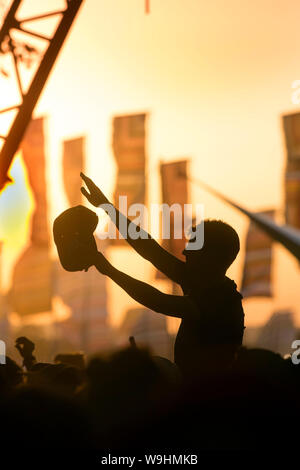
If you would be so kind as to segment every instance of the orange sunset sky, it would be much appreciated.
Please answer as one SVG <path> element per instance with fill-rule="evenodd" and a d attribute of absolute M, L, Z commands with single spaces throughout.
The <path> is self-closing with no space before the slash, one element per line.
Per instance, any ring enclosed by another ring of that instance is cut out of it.
<path fill-rule="evenodd" d="M 115 114 L 149 112 L 147 146 L 149 181 L 148 201 L 160 202 L 158 165 L 161 160 L 168 161 L 185 157 L 190 159 L 190 173 L 252 210 L 274 208 L 278 210 L 278 222 L 282 222 L 283 196 L 283 172 L 285 164 L 285 152 L 281 121 L 281 114 L 298 111 L 300 106 L 292 103 L 292 83 L 300 77 L 300 3 L 296 0 L 150 0 L 151 12 L 145 15 L 144 0 L 84 0 L 81 8 L 35 110 L 34 116 L 47 115 L 47 179 L 51 222 L 66 206 L 61 179 L 61 140 L 83 134 L 87 135 L 87 172 L 110 197 L 113 192 L 116 170 L 111 149 L 111 120 Z M 16 158 L 11 173 L 17 182 L 0 194 L 0 239 L 4 239 L 3 288 L 7 288 L 12 265 L 25 243 L 32 202 L 27 191 L 20 157 Z M 300 325 L 299 265 L 287 251 L 276 245 L 274 251 L 273 277 L 275 298 L 245 300 L 246 326 L 263 324 L 275 309 L 292 309 L 296 323 Z M 191 202 L 205 203 L 205 216 L 223 219 L 235 227 L 241 238 L 241 252 L 228 274 L 240 285 L 245 238 L 248 222 L 246 218 L 197 187 L 191 185 Z M 109 254 L 116 266 L 141 279 L 153 282 L 153 271 L 148 263 L 129 250 L 119 249 Z M 134 304 L 125 293 L 108 282 L 109 312 L 112 323 L 118 323 L 127 307 Z M 24 0 L 23 14 L 29 15 L 62 6 L 65 2 L 57 0 Z M 5 107 L 13 95 L 11 81 L 0 76 L 0 107 Z M 169 286 L 156 284 L 167 290 Z"/>

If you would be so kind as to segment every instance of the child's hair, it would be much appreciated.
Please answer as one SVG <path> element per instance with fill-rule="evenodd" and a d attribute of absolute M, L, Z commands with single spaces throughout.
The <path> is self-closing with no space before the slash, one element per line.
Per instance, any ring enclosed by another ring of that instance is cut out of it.
<path fill-rule="evenodd" d="M 237 232 L 228 224 L 220 220 L 206 219 L 204 221 L 204 243 L 203 247 L 204 251 L 211 251 L 214 255 L 214 257 L 221 266 L 227 269 L 232 263 L 236 257 L 240 249 L 240 244 Z"/>

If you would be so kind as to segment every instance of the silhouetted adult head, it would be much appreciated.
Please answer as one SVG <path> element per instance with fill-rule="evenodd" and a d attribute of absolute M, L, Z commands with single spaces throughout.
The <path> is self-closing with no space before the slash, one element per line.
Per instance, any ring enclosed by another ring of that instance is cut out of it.
<path fill-rule="evenodd" d="M 188 249 L 196 238 L 192 236 L 186 248 L 183 253 L 186 257 L 186 262 L 188 270 L 194 272 L 199 272 L 213 271 L 221 274 L 225 274 L 227 270 L 234 260 L 239 252 L 240 246 L 239 238 L 237 232 L 228 224 L 220 220 L 212 220 L 206 219 L 204 222 L 204 243 L 202 248 L 197 250 Z M 196 226 L 193 231 L 194 232 L 200 226 Z"/>
<path fill-rule="evenodd" d="M 6 364 L 1 364 L 0 367 L 0 384 L 4 387 L 9 388 L 10 389 L 15 387 L 22 383 L 23 377 L 23 373 L 22 369 L 18 366 L 16 362 L 10 358 L 11 357 L 6 356 Z"/>
<path fill-rule="evenodd" d="M 59 364 L 48 364 L 44 367 L 36 367 L 39 365 L 35 365 L 28 376 L 28 384 L 34 387 L 45 389 L 51 391 L 51 390 L 64 395 L 71 396 L 75 393 L 76 389 L 82 382 L 82 375 L 80 370 L 76 367 L 61 363 Z"/>

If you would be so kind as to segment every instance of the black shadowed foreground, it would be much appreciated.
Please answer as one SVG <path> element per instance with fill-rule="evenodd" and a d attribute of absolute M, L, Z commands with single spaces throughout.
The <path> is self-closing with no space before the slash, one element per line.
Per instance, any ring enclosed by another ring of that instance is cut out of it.
<path fill-rule="evenodd" d="M 66 363 L 44 364 L 33 361 L 26 373 L 13 361 L 7 358 L 6 365 L 0 365 L 0 388 L 1 392 L 0 419 L 2 427 L 5 431 L 1 436 L 3 449 L 12 444 L 20 448 L 83 449 L 126 453 L 155 451 L 162 452 L 173 450 L 178 453 L 220 449 L 264 449 L 279 446 L 281 450 L 297 444 L 297 428 L 300 416 L 298 395 L 300 372 L 299 367 L 269 351 L 260 349 L 241 349 L 231 369 L 217 375 L 204 374 L 192 380 L 185 379 L 175 365 L 163 358 L 151 357 L 147 351 L 132 346 L 104 357 L 95 357 L 83 368 Z"/>

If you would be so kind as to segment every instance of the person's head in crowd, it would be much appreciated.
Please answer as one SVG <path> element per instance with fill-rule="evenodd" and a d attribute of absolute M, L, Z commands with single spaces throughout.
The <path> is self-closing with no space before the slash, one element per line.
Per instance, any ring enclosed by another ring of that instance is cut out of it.
<path fill-rule="evenodd" d="M 27 380 L 29 385 L 35 387 L 54 391 L 65 395 L 72 396 L 81 384 L 83 379 L 81 371 L 77 368 L 66 364 L 48 364 L 44 366 L 37 364 L 28 374 Z"/>
<path fill-rule="evenodd" d="M 23 372 L 20 366 L 13 360 L 10 357 L 6 356 L 6 363 L 0 365 L 0 384 L 2 384 L 2 387 L 6 389 L 11 389 L 23 383 Z"/>

